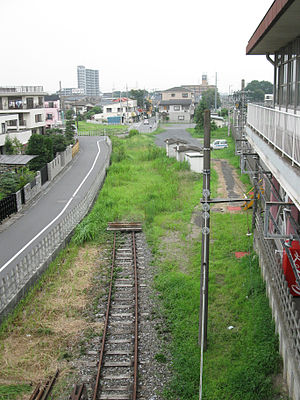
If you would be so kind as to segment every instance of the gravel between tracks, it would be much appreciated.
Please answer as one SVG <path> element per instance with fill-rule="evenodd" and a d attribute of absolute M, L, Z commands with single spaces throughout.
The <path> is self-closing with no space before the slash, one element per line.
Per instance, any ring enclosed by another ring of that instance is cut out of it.
<path fill-rule="evenodd" d="M 148 247 L 144 233 L 136 233 L 139 282 L 139 365 L 138 400 L 162 400 L 161 392 L 166 386 L 171 374 L 167 362 L 160 362 L 165 360 L 157 355 L 165 354 L 166 349 L 162 349 L 163 343 L 160 338 L 158 332 L 164 323 L 159 311 L 156 294 L 153 287 L 153 281 L 156 269 L 151 263 L 152 257 L 150 249 Z M 99 336 L 95 336 L 85 341 L 81 357 L 72 362 L 73 368 L 78 371 L 78 383 L 86 382 L 89 398 L 91 398 L 97 369 L 97 364 L 101 343 Z M 90 316 L 95 322 L 103 323 L 106 304 L 105 296 L 100 301 L 96 311 L 89 311 Z M 110 254 L 110 249 L 107 249 L 105 253 L 100 254 L 100 262 L 108 265 L 106 271 L 109 271 L 111 263 Z M 96 277 L 99 281 L 105 279 L 107 282 L 108 278 L 105 274 Z"/>

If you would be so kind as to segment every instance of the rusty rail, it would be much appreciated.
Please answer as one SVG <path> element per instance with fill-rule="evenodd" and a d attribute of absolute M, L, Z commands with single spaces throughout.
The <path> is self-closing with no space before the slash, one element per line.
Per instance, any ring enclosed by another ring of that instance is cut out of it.
<path fill-rule="evenodd" d="M 102 342 L 101 348 L 96 379 L 94 391 L 93 396 L 93 400 L 97 400 L 97 394 L 100 387 L 100 380 L 102 364 L 103 360 L 104 350 L 107 332 L 111 302 L 113 283 L 114 269 L 116 253 L 116 233 L 114 233 L 113 249 L 112 260 L 111 273 L 109 290 L 107 307 L 104 327 L 103 331 Z"/>
<path fill-rule="evenodd" d="M 59 371 L 58 368 L 54 376 L 48 380 L 47 381 L 43 387 L 40 383 L 39 383 L 31 395 L 29 400 L 46 400 L 48 397 L 52 389 L 59 374 Z"/>
<path fill-rule="evenodd" d="M 133 391 L 132 396 L 133 394 L 133 400 L 136 400 L 137 395 L 137 391 L 138 369 L 138 287 L 137 266 L 136 246 L 135 243 L 135 234 L 136 233 L 132 232 L 132 242 L 133 254 L 134 270 L 135 292 L 135 335 L 134 342 L 135 340 L 134 347 L 134 374 Z"/>

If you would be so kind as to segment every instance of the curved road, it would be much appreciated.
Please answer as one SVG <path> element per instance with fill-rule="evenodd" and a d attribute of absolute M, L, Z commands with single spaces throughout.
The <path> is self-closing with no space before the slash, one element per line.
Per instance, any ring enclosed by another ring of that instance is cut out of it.
<path fill-rule="evenodd" d="M 172 138 L 177 139 L 182 139 L 188 142 L 188 144 L 199 147 L 203 143 L 202 139 L 193 138 L 186 130 L 188 128 L 192 128 L 196 125 L 194 124 L 175 124 L 173 125 L 161 126 L 166 130 L 160 134 L 156 135 L 155 143 L 160 147 L 164 147 L 165 149 L 165 144 L 164 140 Z"/>
<path fill-rule="evenodd" d="M 10 268 L 18 263 L 47 233 L 51 229 L 63 219 L 66 214 L 79 203 L 91 186 L 97 174 L 102 170 L 108 150 L 108 146 L 104 137 L 79 137 L 80 149 L 78 154 L 67 169 L 57 176 L 54 181 L 50 183 L 46 190 L 42 191 L 33 204 L 21 212 L 21 215 L 6 229 L 2 229 L 0 233 L 0 280 L 4 272 L 9 272 Z"/>

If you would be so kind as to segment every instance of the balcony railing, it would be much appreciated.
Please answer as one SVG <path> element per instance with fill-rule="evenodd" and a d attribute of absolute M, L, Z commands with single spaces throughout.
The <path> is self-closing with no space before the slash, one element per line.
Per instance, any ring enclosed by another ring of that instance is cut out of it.
<path fill-rule="evenodd" d="M 247 124 L 266 139 L 282 153 L 292 161 L 292 165 L 296 164 L 300 167 L 300 116 L 252 104 L 248 104 Z"/>
<path fill-rule="evenodd" d="M 43 86 L 0 86 L 0 93 L 43 93 Z"/>

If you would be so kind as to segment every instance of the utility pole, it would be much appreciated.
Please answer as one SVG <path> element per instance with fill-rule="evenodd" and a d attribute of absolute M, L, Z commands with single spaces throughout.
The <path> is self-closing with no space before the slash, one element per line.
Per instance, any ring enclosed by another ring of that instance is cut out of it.
<path fill-rule="evenodd" d="M 203 202 L 204 200 L 202 211 L 202 236 L 201 259 L 200 299 L 199 320 L 199 331 L 198 342 L 201 347 L 200 368 L 199 400 L 202 400 L 202 388 L 203 366 L 203 360 L 204 352 L 207 348 L 207 331 L 208 309 L 208 295 L 209 261 L 209 251 L 210 229 L 210 149 L 210 110 L 204 110 L 204 147 L 203 184 Z"/>
<path fill-rule="evenodd" d="M 210 149 L 210 110 L 204 110 L 204 149 L 203 184 L 203 199 L 205 202 L 203 203 L 202 224 L 202 237 L 201 260 L 201 286 L 200 307 L 199 330 L 199 345 L 203 344 L 205 351 L 207 347 L 207 322 L 208 300 L 208 284 L 209 262 L 209 244 L 210 222 Z"/>
<path fill-rule="evenodd" d="M 216 71 L 215 78 L 215 113 L 217 110 L 217 73 Z"/>

